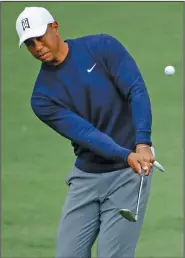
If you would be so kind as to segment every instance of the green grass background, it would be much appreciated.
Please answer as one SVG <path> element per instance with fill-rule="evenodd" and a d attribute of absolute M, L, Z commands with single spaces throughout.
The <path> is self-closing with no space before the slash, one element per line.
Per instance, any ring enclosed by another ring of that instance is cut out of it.
<path fill-rule="evenodd" d="M 182 151 L 183 107 L 182 65 L 183 53 L 183 3 L 140 2 L 136 3 L 130 2 L 80 2 L 57 2 L 17 3 L 5 2 L 2 9 L 2 99 L 2 190 L 2 243 L 3 257 L 54 257 L 56 235 L 60 216 L 67 189 L 64 179 L 72 167 L 75 159 L 70 142 L 61 137 L 39 121 L 32 112 L 29 102 L 33 86 L 40 64 L 29 55 L 25 48 L 18 49 L 18 40 L 15 29 L 15 22 L 18 15 L 26 6 L 43 6 L 49 9 L 60 23 L 60 30 L 63 38 L 67 38 L 102 32 L 108 33 L 118 38 L 127 48 L 137 61 L 146 82 L 151 99 L 153 111 L 153 140 L 157 153 L 157 159 L 166 167 L 166 173 L 162 174 L 156 171 L 153 178 L 153 184 L 145 221 L 137 249 L 137 257 L 183 257 L 183 155 Z M 175 65 L 176 75 L 169 77 L 164 75 L 164 67 L 169 64 Z M 95 258 L 95 247 L 93 253 Z"/>

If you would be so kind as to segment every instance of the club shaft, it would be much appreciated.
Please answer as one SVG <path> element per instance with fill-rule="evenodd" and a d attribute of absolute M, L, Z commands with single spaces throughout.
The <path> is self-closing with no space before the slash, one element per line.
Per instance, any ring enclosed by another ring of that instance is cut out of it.
<path fill-rule="evenodd" d="M 144 178 L 144 173 L 142 173 L 141 176 L 140 184 L 139 189 L 138 197 L 137 202 L 137 206 L 135 216 L 139 215 L 138 214 L 140 202 L 140 199 L 142 190 Z"/>
<path fill-rule="evenodd" d="M 144 177 L 144 171 L 142 171 L 141 177 L 139 190 L 137 202 L 137 206 L 135 216 L 137 219 L 139 209 L 141 194 L 143 185 Z M 154 165 L 155 167 L 159 169 L 159 170 L 164 172 L 165 171 L 161 164 L 156 161 L 155 160 Z"/>

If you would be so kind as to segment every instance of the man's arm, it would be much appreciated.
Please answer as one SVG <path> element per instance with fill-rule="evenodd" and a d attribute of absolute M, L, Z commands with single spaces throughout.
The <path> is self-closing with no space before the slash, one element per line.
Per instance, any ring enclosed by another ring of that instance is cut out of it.
<path fill-rule="evenodd" d="M 132 153 L 128 156 L 128 162 L 130 166 L 140 173 L 142 168 L 146 171 L 145 175 L 149 175 L 151 167 L 155 159 L 150 148 L 152 144 L 151 139 L 152 114 L 151 109 L 151 105 L 148 93 L 146 88 L 145 83 L 139 70 L 136 63 L 132 57 L 119 41 L 113 37 L 104 34 L 101 38 L 100 42 L 99 52 L 107 68 L 110 75 L 115 83 L 115 85 L 124 96 L 130 104 L 132 112 L 132 117 L 136 132 L 136 154 Z M 140 166 L 136 161 L 139 156 L 140 158 Z"/>
<path fill-rule="evenodd" d="M 31 101 L 31 105 L 34 112 L 38 118 L 61 135 L 71 140 L 84 147 L 89 149 L 99 155 L 107 159 L 112 160 L 123 161 L 127 162 L 127 158 L 131 151 L 127 149 L 122 147 L 112 140 L 107 134 L 103 133 L 97 129 L 90 123 L 75 113 L 74 113 L 63 106 L 59 105 L 53 101 L 41 96 L 36 97 L 32 97 Z"/>
<path fill-rule="evenodd" d="M 145 83 L 139 70 L 133 58 L 132 57 L 117 39 L 105 34 L 101 36 L 101 41 L 99 45 L 99 54 L 102 55 L 104 63 L 106 64 L 108 71 L 119 90 L 126 98 L 131 105 L 133 121 L 135 126 L 136 132 L 136 144 L 144 144 L 151 145 L 151 133 L 152 117 L 150 100 L 148 94 Z"/>

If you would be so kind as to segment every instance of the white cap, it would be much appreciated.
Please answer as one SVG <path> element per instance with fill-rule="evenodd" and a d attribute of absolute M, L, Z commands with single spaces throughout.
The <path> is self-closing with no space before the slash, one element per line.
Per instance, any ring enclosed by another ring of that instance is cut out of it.
<path fill-rule="evenodd" d="M 49 11 L 44 8 L 40 7 L 28 7 L 24 9 L 24 10 L 18 17 L 16 23 L 16 28 L 19 38 L 19 48 L 23 42 L 28 39 L 34 37 L 38 37 L 44 35 L 47 29 L 47 25 L 54 22 L 54 18 L 52 16 L 49 12 Z"/>

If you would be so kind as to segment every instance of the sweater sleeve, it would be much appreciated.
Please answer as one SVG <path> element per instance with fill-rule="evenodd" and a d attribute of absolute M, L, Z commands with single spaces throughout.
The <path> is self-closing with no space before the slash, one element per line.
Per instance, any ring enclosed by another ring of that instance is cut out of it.
<path fill-rule="evenodd" d="M 100 41 L 100 47 L 99 52 L 101 56 L 102 54 L 104 64 L 105 64 L 112 79 L 119 90 L 129 102 L 131 106 L 133 120 L 136 131 L 136 144 L 142 143 L 152 145 L 151 140 L 151 134 L 152 118 L 151 105 L 148 92 L 146 88 L 145 83 L 139 70 L 133 58 L 118 40 L 111 36 L 103 34 Z"/>
<path fill-rule="evenodd" d="M 65 107 L 66 106 L 59 105 L 53 101 L 45 97 L 39 96 L 32 96 L 31 101 L 31 105 L 34 112 L 39 119 L 53 129 L 58 133 L 63 136 L 84 147 L 87 148 L 106 159 L 118 161 L 123 161 L 127 162 L 127 158 L 131 151 L 118 145 L 111 137 L 95 128 L 93 125 L 83 118 Z"/>

